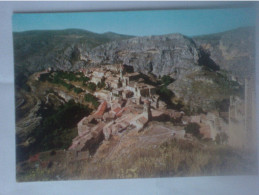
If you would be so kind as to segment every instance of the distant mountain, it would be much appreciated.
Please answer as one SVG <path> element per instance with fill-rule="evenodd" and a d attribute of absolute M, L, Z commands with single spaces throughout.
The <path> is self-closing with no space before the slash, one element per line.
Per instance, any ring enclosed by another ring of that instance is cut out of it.
<path fill-rule="evenodd" d="M 14 49 L 15 63 L 16 72 L 33 72 L 38 71 L 44 69 L 48 67 L 53 67 L 61 69 L 72 69 L 78 66 L 78 64 L 83 65 L 86 63 L 80 59 L 81 53 L 82 53 L 102 44 L 110 42 L 116 40 L 120 40 L 132 38 L 132 36 L 122 35 L 117 34 L 113 33 L 109 33 L 99 34 L 84 30 L 76 29 L 69 29 L 65 30 L 43 30 L 20 32 L 13 32 L 14 45 Z"/>
<path fill-rule="evenodd" d="M 255 27 L 243 27 L 237 29 L 228 31 L 226 32 L 208 35 L 193 37 L 193 41 L 194 40 L 198 47 L 200 46 L 210 54 L 210 58 L 223 69 L 228 70 L 236 76 L 241 80 L 242 80 L 246 77 L 254 76 L 255 70 Z"/>
<path fill-rule="evenodd" d="M 204 64 L 208 66 L 217 66 L 230 72 L 231 72 L 242 81 L 245 77 L 249 77 L 254 73 L 255 55 L 254 43 L 255 39 L 254 34 L 254 28 L 250 27 L 245 27 L 221 33 L 190 38 L 180 34 L 172 34 L 157 36 L 136 37 L 131 39 L 116 41 L 101 45 L 95 48 L 89 52 L 85 53 L 85 59 L 89 60 L 92 63 L 97 64 L 122 63 L 133 66 L 137 71 L 146 72 L 151 72 L 157 75 L 173 74 L 177 72 L 183 72 L 181 73 L 196 67 L 192 65 L 200 65 Z"/>
<path fill-rule="evenodd" d="M 73 29 L 49 31 L 31 31 L 14 33 L 14 48 L 16 73 L 25 72 L 29 73 L 41 70 L 51 66 L 56 69 L 69 70 L 75 70 L 81 67 L 93 66 L 101 64 L 123 63 L 134 67 L 136 71 L 161 75 L 175 74 L 180 77 L 184 74 L 193 70 L 200 66 L 208 66 L 228 70 L 241 79 L 249 77 L 253 74 L 254 70 L 255 49 L 254 48 L 255 35 L 253 27 L 246 27 L 216 34 L 200 36 L 190 38 L 180 34 L 172 34 L 156 36 L 134 37 L 125 35 L 121 35 L 110 32 L 99 34 L 84 30 Z"/>

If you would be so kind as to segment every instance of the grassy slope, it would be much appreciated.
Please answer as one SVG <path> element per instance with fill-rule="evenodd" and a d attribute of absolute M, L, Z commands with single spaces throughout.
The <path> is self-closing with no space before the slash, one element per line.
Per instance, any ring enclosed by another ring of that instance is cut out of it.
<path fill-rule="evenodd" d="M 221 145 L 215 145 L 211 143 L 192 142 L 181 140 L 175 140 L 173 139 L 155 148 L 140 148 L 133 151 L 130 158 L 127 158 L 127 155 L 119 156 L 115 161 L 81 161 L 67 162 L 64 158 L 60 162 L 59 166 L 53 166 L 50 168 L 43 168 L 31 169 L 24 174 L 18 174 L 16 178 L 20 181 L 50 180 L 65 179 L 96 179 L 127 178 L 169 177 L 176 176 L 210 176 L 229 175 L 256 174 L 256 156 L 252 153 L 233 149 L 227 146 Z M 53 158 L 49 153 L 49 158 Z"/>

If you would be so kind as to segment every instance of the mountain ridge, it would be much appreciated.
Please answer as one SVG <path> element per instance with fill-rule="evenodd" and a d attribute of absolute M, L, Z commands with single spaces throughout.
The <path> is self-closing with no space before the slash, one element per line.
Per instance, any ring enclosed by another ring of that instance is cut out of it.
<path fill-rule="evenodd" d="M 203 50 L 213 62 L 222 68 L 232 72 L 235 76 L 243 78 L 249 76 L 253 73 L 255 52 L 253 51 L 254 31 L 254 27 L 244 27 L 214 34 L 190 37 L 177 33 L 173 33 L 165 35 L 145 36 L 137 37 L 118 34 L 112 32 L 98 33 L 80 29 L 52 30 L 42 30 L 19 32 L 14 32 L 14 48 L 16 73 L 25 72 L 28 74 L 51 67 L 55 69 L 68 70 L 77 70 L 81 68 L 95 65 L 94 61 L 98 61 L 102 64 L 109 63 L 123 63 L 133 66 L 136 70 L 146 72 L 152 72 L 158 75 L 158 72 L 164 74 L 170 74 L 175 71 L 172 65 L 175 61 L 183 59 L 188 55 L 192 55 L 193 60 L 190 64 L 196 64 L 198 59 L 197 56 L 201 55 L 199 50 Z M 157 50 L 163 50 L 159 56 L 150 50 L 145 50 L 150 44 L 150 40 L 152 43 L 156 42 Z M 122 48 L 117 47 L 124 43 L 128 43 L 123 46 L 125 58 L 118 55 Z M 179 44 L 182 49 L 180 53 L 171 47 Z M 154 66 L 163 68 L 165 64 L 165 70 L 161 72 L 161 68 L 154 71 Z M 134 54 L 134 50 L 142 53 Z M 130 53 L 127 53 L 130 47 L 132 48 Z M 135 57 L 139 59 L 134 63 L 129 61 L 136 61 Z M 188 44 L 183 48 L 181 44 Z M 171 40 L 172 37 L 178 37 L 174 40 Z M 241 65 L 245 62 L 247 67 Z M 240 36 L 243 41 L 240 41 Z M 162 40 L 163 43 L 159 45 Z"/>

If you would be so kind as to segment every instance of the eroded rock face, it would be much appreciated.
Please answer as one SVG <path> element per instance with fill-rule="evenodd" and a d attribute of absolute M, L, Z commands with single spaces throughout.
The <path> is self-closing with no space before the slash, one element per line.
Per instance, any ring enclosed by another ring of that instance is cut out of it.
<path fill-rule="evenodd" d="M 41 121 L 42 117 L 38 116 L 37 113 L 40 108 L 41 103 L 39 99 L 37 102 L 28 113 L 28 115 L 20 120 L 16 123 L 16 132 L 19 137 L 19 139 L 25 141 L 31 133 L 31 132 L 35 130 L 35 128 L 39 126 Z"/>
<path fill-rule="evenodd" d="M 198 46 L 206 50 L 210 53 L 210 58 L 222 68 L 220 69 L 225 69 L 229 71 L 239 78 L 241 82 L 245 79 L 244 78 L 253 76 L 255 71 L 255 29 L 252 27 L 246 27 L 238 29 L 216 34 L 212 35 L 200 36 L 192 38 Z"/>
<path fill-rule="evenodd" d="M 194 65 L 197 65 L 199 57 L 199 53 L 194 42 L 190 39 L 180 34 L 171 34 L 169 35 L 158 36 L 140 37 L 134 38 L 127 40 L 120 41 L 116 41 L 97 47 L 87 54 L 87 58 L 90 59 L 92 63 L 97 64 L 106 64 L 121 63 L 129 65 L 134 67 L 134 71 L 142 72 L 147 74 L 147 73 L 151 72 L 157 75 L 166 75 L 180 71 L 183 72 L 187 71 L 193 68 Z"/>

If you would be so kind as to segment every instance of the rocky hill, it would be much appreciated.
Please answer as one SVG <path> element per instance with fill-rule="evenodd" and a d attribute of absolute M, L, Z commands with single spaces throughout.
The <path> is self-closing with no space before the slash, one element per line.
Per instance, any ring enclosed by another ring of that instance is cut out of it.
<path fill-rule="evenodd" d="M 199 36 L 193 38 L 198 47 L 202 47 L 207 52 L 210 54 L 210 58 L 223 69 L 228 70 L 236 76 L 242 81 L 245 77 L 249 77 L 254 76 L 255 64 L 255 27 L 244 27 L 225 32 L 211 35 Z"/>
<path fill-rule="evenodd" d="M 94 33 L 89 31 L 76 29 L 68 29 L 66 30 L 51 30 L 37 31 L 15 32 L 13 33 L 14 45 L 14 49 L 15 63 L 16 73 L 25 72 L 31 73 L 42 70 L 48 67 L 51 67 L 64 70 L 71 70 L 76 69 L 81 66 L 86 65 L 85 61 L 80 58 L 82 53 L 99 45 L 116 40 L 119 40 L 131 38 L 132 36 L 121 35 L 109 32 L 101 34 Z"/>
<path fill-rule="evenodd" d="M 142 37 L 138 37 L 126 40 L 116 41 L 99 46 L 95 48 L 88 53 L 86 53 L 86 58 L 90 60 L 94 64 L 104 64 L 121 63 L 133 66 L 135 71 L 139 71 L 145 73 L 151 72 L 157 75 L 161 75 L 161 76 L 173 73 L 179 70 L 184 73 L 189 70 L 195 67 L 193 65 L 198 65 L 199 56 L 199 52 L 194 42 L 190 39 L 180 34 L 168 34 L 170 35 L 154 36 Z"/>

